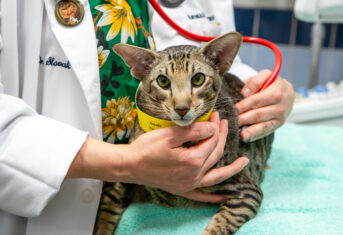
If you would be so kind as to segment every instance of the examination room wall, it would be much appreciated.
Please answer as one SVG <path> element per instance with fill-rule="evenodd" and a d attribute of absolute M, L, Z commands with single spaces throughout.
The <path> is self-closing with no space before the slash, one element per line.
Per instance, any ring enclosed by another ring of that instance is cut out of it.
<path fill-rule="evenodd" d="M 252 7 L 242 4 L 235 4 L 235 18 L 237 31 L 242 33 L 246 36 L 254 36 L 264 38 L 277 44 L 282 52 L 283 58 L 283 63 L 280 75 L 290 81 L 296 89 L 303 88 L 308 88 L 311 68 L 311 60 L 312 56 L 310 47 L 312 23 L 304 22 L 296 19 L 293 13 L 293 10 L 290 3 L 285 5 L 270 4 L 270 6 L 260 6 L 256 3 Z M 337 83 L 343 80 L 343 24 L 324 24 L 325 28 L 325 33 L 323 46 L 320 57 L 318 81 L 318 85 L 325 85 L 329 80 Z M 243 61 L 258 70 L 267 68 L 271 70 L 274 64 L 274 57 L 273 53 L 264 47 L 245 44 L 240 51 L 240 55 Z"/>

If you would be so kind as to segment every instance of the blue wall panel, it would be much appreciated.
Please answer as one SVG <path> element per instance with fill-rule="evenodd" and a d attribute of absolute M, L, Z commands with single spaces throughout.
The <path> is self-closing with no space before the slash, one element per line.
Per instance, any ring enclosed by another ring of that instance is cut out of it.
<path fill-rule="evenodd" d="M 252 9 L 236 9 L 234 13 L 235 14 L 236 30 L 236 31 L 241 33 L 245 36 L 252 36 L 253 30 L 254 10 Z"/>
<path fill-rule="evenodd" d="M 290 37 L 291 25 L 292 13 L 291 11 L 275 10 L 261 10 L 260 16 L 259 35 L 257 36 L 264 38 L 273 42 L 287 44 L 289 43 Z"/>

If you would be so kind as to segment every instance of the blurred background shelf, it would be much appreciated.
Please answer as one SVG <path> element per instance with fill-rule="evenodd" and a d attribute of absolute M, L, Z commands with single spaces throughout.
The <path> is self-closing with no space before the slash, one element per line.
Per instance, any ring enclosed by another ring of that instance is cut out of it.
<path fill-rule="evenodd" d="M 288 122 L 300 123 L 300 124 L 323 125 L 331 125 L 343 127 L 343 97 L 336 98 L 330 99 L 320 100 L 295 104 L 293 110 L 291 114 L 288 118 Z"/>

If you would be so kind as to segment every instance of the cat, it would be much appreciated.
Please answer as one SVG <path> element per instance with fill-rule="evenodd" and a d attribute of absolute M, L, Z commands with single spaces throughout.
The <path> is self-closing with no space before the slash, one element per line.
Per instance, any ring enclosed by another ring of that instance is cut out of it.
<path fill-rule="evenodd" d="M 144 113 L 160 119 L 169 120 L 180 126 L 188 126 L 197 118 L 213 109 L 219 112 L 221 119 L 227 119 L 229 132 L 223 156 L 214 167 L 220 167 L 230 164 L 239 157 L 244 156 L 249 157 L 250 163 L 239 173 L 217 185 L 200 189 L 207 192 L 225 195 L 227 201 L 220 204 L 217 211 L 202 234 L 232 234 L 236 231 L 246 222 L 255 216 L 260 206 L 263 195 L 259 185 L 263 181 L 266 163 L 270 153 L 274 135 L 270 135 L 261 139 L 247 143 L 240 141 L 240 134 L 235 103 L 243 99 L 241 92 L 244 83 L 232 74 L 227 73 L 242 43 L 242 35 L 236 32 L 232 32 L 223 35 L 211 41 L 201 48 L 193 46 L 174 46 L 158 52 L 123 44 L 114 45 L 113 49 L 125 62 L 129 67 L 133 76 L 142 81 L 136 93 L 136 104 Z M 100 235 L 113 234 L 122 214 L 131 202 L 150 202 L 169 207 L 199 207 L 207 204 L 193 201 L 161 190 L 140 185 L 116 183 L 105 183 L 94 230 L 94 234 Z M 130 143 L 144 132 L 136 120 L 130 139 Z"/>

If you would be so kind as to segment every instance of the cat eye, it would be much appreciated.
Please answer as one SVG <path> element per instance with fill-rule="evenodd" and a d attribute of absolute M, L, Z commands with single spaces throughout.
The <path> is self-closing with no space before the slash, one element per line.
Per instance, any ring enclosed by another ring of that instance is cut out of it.
<path fill-rule="evenodd" d="M 205 79 L 205 75 L 202 73 L 198 73 L 194 75 L 191 80 L 193 86 L 199 87 L 200 86 L 204 83 Z"/>
<path fill-rule="evenodd" d="M 162 75 L 161 75 L 157 77 L 157 82 L 160 87 L 164 89 L 166 89 L 170 87 L 170 80 L 166 77 Z"/>

